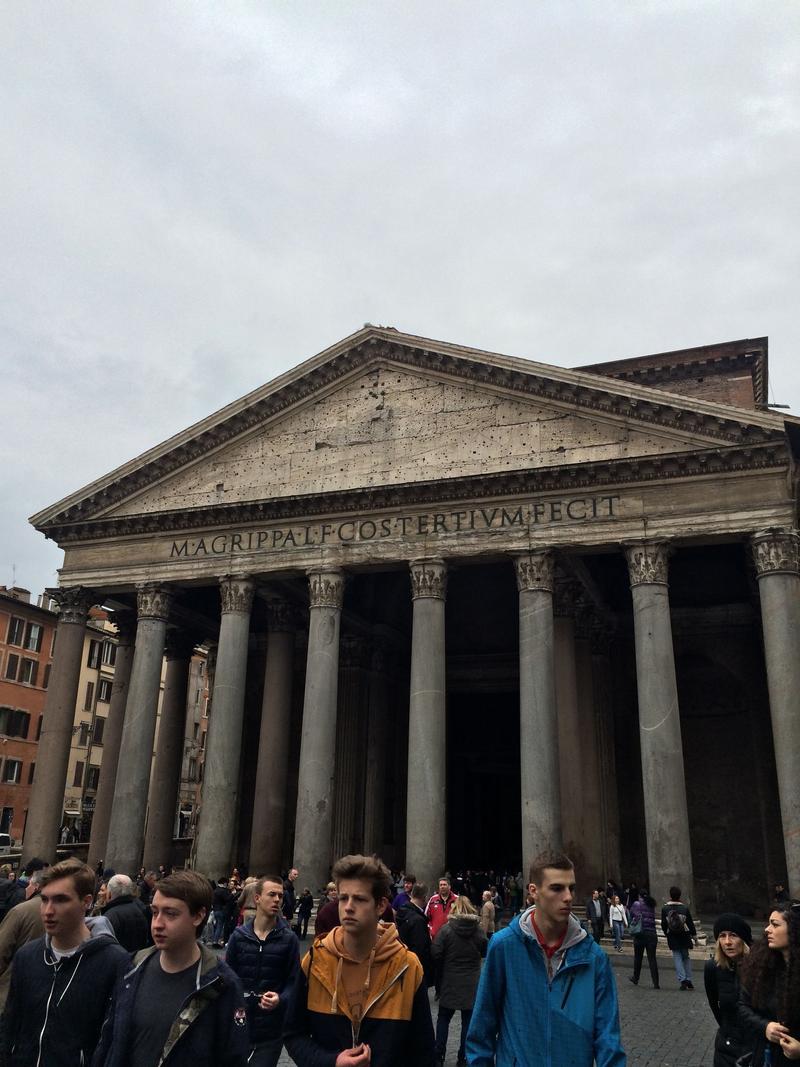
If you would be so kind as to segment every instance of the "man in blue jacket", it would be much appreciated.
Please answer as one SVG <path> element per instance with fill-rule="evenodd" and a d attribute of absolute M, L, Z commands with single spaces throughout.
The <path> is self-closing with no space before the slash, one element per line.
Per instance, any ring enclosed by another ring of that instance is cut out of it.
<path fill-rule="evenodd" d="M 593 1067 L 625 1067 L 626 1057 L 621 1045 L 616 987 L 610 964 L 603 950 L 589 937 L 571 912 L 575 889 L 575 876 L 572 861 L 561 853 L 546 853 L 535 860 L 530 873 L 530 891 L 535 904 L 492 938 L 479 984 L 466 1045 L 467 1060 L 471 1067 L 540 1067 L 543 1063 L 551 1067 Z"/>
<path fill-rule="evenodd" d="M 211 883 L 195 871 L 181 870 L 160 880 L 153 895 L 151 929 L 154 946 L 136 954 L 132 968 L 118 981 L 93 1062 L 94 1067 L 236 1067 L 246 1066 L 249 1050 L 244 999 L 238 977 L 208 948 L 197 941 L 212 905 Z"/>
<path fill-rule="evenodd" d="M 248 1067 L 276 1067 L 282 1048 L 282 1029 L 287 1006 L 295 988 L 299 971 L 299 949 L 298 940 L 281 914 L 284 894 L 282 878 L 270 875 L 259 879 L 255 888 L 256 916 L 234 930 L 227 944 L 226 961 L 243 983 L 252 1052 Z"/>

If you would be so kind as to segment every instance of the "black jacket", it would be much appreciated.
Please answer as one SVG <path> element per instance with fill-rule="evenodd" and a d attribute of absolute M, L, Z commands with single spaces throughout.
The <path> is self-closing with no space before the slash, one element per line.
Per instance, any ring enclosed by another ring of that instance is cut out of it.
<path fill-rule="evenodd" d="M 741 985 L 739 993 L 738 1015 L 740 1027 L 746 1049 L 753 1050 L 752 1067 L 761 1067 L 764 1061 L 764 1052 L 768 1044 L 765 1033 L 766 1024 L 779 1019 L 779 1003 L 783 1001 L 782 988 L 773 988 L 762 1007 L 758 1008 L 754 1007 L 747 989 Z M 784 1056 L 780 1046 L 774 1043 L 769 1043 L 772 1066 L 791 1062 Z M 778 974 L 778 983 L 784 981 L 785 975 Z"/>
<path fill-rule="evenodd" d="M 435 974 L 428 923 L 423 910 L 413 903 L 409 902 L 398 910 L 396 920 L 399 938 L 410 950 L 414 952 L 422 964 L 425 981 L 429 987 L 435 984 Z"/>
<path fill-rule="evenodd" d="M 116 980 L 129 964 L 130 956 L 115 940 L 105 919 L 101 917 L 86 920 L 92 935 L 72 956 L 55 961 L 47 935 L 23 945 L 13 959 L 10 988 L 4 1016 L 4 1064 L 10 1067 L 73 1067 L 90 1061 L 100 1036 L 103 1021 Z"/>
<path fill-rule="evenodd" d="M 452 1010 L 472 1010 L 481 970 L 481 959 L 486 955 L 487 939 L 479 925 L 477 914 L 455 916 L 451 915 L 443 927 L 439 930 L 433 942 L 432 953 L 437 972 L 440 1006 Z"/>
<path fill-rule="evenodd" d="M 24 886 L 20 885 L 18 879 L 0 879 L 0 923 L 11 908 L 25 900 L 25 890 Z"/>
<path fill-rule="evenodd" d="M 715 1041 L 714 1067 L 733 1067 L 744 1052 L 752 1050 L 752 1041 L 748 1041 L 741 1028 L 738 1011 L 739 993 L 739 977 L 737 968 L 729 969 L 720 967 L 711 959 L 706 961 L 704 969 L 704 982 L 710 1008 L 717 1021 L 719 1028 Z"/>
<path fill-rule="evenodd" d="M 202 944 L 198 988 L 186 999 L 172 1026 L 162 1053 L 164 1067 L 245 1067 L 250 1050 L 241 985 L 236 974 L 206 946 Z M 107 1016 L 91 1067 L 127 1067 L 132 1043 L 131 1026 L 135 999 L 142 972 L 142 964 L 158 950 L 154 947 L 136 954 L 133 969 L 127 968 L 116 984 L 111 1008 Z"/>
<path fill-rule="evenodd" d="M 687 951 L 691 949 L 696 935 L 696 929 L 691 915 L 687 906 L 683 903 L 669 901 L 662 908 L 661 921 L 662 929 L 667 938 L 667 943 L 670 950 Z M 676 911 L 685 916 L 685 928 L 683 932 L 674 932 L 670 930 L 667 920 L 667 917 L 671 911 Z"/>
<path fill-rule="evenodd" d="M 103 908 L 102 913 L 109 921 L 120 944 L 131 954 L 143 949 L 152 943 L 150 933 L 150 914 L 147 908 L 136 898 L 129 894 L 124 894 L 114 898 Z"/>
<path fill-rule="evenodd" d="M 242 982 L 251 1040 L 255 1044 L 280 1036 L 287 1008 L 297 982 L 300 964 L 298 940 L 284 920 L 279 916 L 275 927 L 265 939 L 261 940 L 255 933 L 253 919 L 234 929 L 227 944 L 225 961 Z M 277 992 L 280 997 L 280 1006 L 271 1013 L 260 1009 L 258 1004 L 261 994 L 268 991 Z"/>
<path fill-rule="evenodd" d="M 282 909 L 282 913 L 287 920 L 291 921 L 295 911 L 296 905 L 296 894 L 294 882 L 290 879 L 286 879 L 283 884 L 284 894 Z"/>

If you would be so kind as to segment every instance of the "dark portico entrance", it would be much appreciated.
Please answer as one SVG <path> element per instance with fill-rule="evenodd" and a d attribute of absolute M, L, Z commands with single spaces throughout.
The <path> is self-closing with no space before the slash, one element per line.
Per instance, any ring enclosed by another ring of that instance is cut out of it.
<path fill-rule="evenodd" d="M 518 691 L 502 692 L 456 692 L 450 694 L 448 716 L 448 815 L 447 826 L 448 866 L 452 873 L 467 869 L 519 870 L 521 866 L 521 830 Z"/>

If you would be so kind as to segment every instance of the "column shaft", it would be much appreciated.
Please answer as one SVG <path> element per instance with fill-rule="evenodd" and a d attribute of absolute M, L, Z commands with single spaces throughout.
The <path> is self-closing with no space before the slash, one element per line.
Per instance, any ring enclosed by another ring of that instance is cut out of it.
<path fill-rule="evenodd" d="M 602 797 L 596 715 L 593 687 L 591 649 L 589 638 L 581 635 L 577 637 L 575 645 L 578 721 L 578 727 L 581 739 L 580 752 L 580 775 L 582 786 L 583 867 L 579 875 L 580 881 L 589 889 L 604 883 Z"/>
<path fill-rule="evenodd" d="M 553 569 L 552 554 L 541 551 L 518 557 L 515 561 L 519 598 L 520 741 L 523 875 L 526 880 L 532 862 L 541 851 L 561 848 L 562 841 L 557 719 L 554 670 Z"/>
<path fill-rule="evenodd" d="M 269 628 L 264 683 L 249 862 L 251 871 L 258 874 L 278 873 L 283 867 L 283 842 L 286 817 L 286 793 L 289 751 L 294 643 L 293 621 L 288 605 L 281 601 L 269 601 Z"/>
<path fill-rule="evenodd" d="M 86 589 L 47 590 L 48 594 L 59 603 L 60 608 L 54 657 L 42 722 L 42 730 L 37 751 L 36 781 L 31 793 L 24 838 L 24 860 L 36 857 L 54 861 L 59 830 L 63 814 L 64 792 L 84 643 L 85 628 L 91 597 Z"/>
<path fill-rule="evenodd" d="M 92 867 L 105 860 L 120 750 L 126 705 L 134 653 L 133 642 L 135 627 L 133 620 L 119 620 L 115 614 L 119 634 L 114 667 L 114 675 L 110 705 L 104 731 L 102 761 L 95 804 L 87 862 Z"/>
<path fill-rule="evenodd" d="M 136 874 L 141 862 L 144 840 L 146 811 L 159 697 L 166 627 L 172 597 L 170 592 L 162 587 L 148 583 L 139 587 L 137 593 L 137 607 L 138 617 L 135 646 L 122 734 L 105 859 L 106 864 L 119 873 Z"/>
<path fill-rule="evenodd" d="M 389 713 L 389 683 L 386 671 L 386 656 L 384 650 L 379 646 L 373 649 L 369 682 L 368 705 L 366 776 L 364 815 L 364 849 L 367 854 L 382 853 L 385 835 L 384 822 L 385 788 L 386 784 Z"/>
<path fill-rule="evenodd" d="M 602 830 L 603 858 L 602 877 L 599 884 L 603 884 L 610 878 L 619 879 L 621 870 L 619 809 L 617 789 L 615 727 L 611 698 L 610 667 L 607 645 L 603 634 L 595 630 L 592 654 L 592 674 L 595 709 L 595 723 L 598 751 Z"/>
<path fill-rule="evenodd" d="M 334 807 L 333 779 L 335 760 L 340 623 L 345 576 L 338 569 L 309 572 L 310 614 L 295 831 L 294 866 L 299 870 L 302 883 L 309 885 L 315 893 L 327 882 L 331 863 L 332 824 Z"/>
<path fill-rule="evenodd" d="M 172 863 L 172 847 L 184 747 L 189 673 L 193 648 L 192 639 L 168 638 L 166 651 L 167 661 L 163 695 L 149 795 L 143 865 L 149 869 L 157 869 L 160 864 L 166 865 Z"/>
<path fill-rule="evenodd" d="M 230 872 L 239 796 L 240 768 L 250 616 L 254 589 L 254 582 L 246 575 L 225 576 L 220 583 L 222 610 L 212 701 L 207 735 L 202 799 L 196 853 L 196 868 L 209 877 L 218 878 Z"/>
<path fill-rule="evenodd" d="M 446 682 L 445 625 L 446 565 L 441 559 L 412 561 L 411 570 L 413 610 L 410 682 L 406 848 L 405 869 L 413 871 L 418 879 L 432 887 L 445 869 L 446 861 Z"/>
<path fill-rule="evenodd" d="M 789 891 L 795 898 L 800 892 L 800 778 L 797 772 L 797 762 L 800 751 L 800 715 L 798 711 L 798 694 L 800 690 L 800 650 L 797 645 L 800 631 L 800 539 L 796 531 L 773 530 L 757 534 L 752 541 L 757 569 L 771 718 Z"/>
<path fill-rule="evenodd" d="M 554 621 L 555 676 L 556 709 L 558 724 L 558 754 L 561 809 L 561 834 L 563 848 L 576 864 L 576 871 L 580 885 L 584 886 L 585 842 L 583 815 L 585 791 L 582 773 L 582 755 L 583 743 L 578 702 L 578 688 L 576 654 L 575 625 L 572 617 L 558 615 Z"/>
<path fill-rule="evenodd" d="M 650 891 L 658 899 L 666 899 L 670 885 L 680 885 L 685 900 L 691 900 L 694 890 L 684 765 L 667 580 L 667 549 L 663 543 L 645 542 L 627 548 L 633 603 L 640 739 Z"/>

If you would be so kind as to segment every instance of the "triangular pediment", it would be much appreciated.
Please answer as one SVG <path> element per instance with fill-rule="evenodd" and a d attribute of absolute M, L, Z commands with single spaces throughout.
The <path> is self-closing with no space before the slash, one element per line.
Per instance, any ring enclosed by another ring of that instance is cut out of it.
<path fill-rule="evenodd" d="M 432 342 L 370 327 L 221 411 L 32 519 L 38 527 L 208 508 L 436 481 L 689 453 L 724 444 L 757 443 L 780 435 L 780 418 L 757 412 L 736 412 L 653 389 L 613 381 L 589 374 Z"/>

